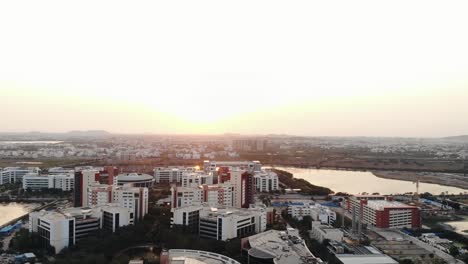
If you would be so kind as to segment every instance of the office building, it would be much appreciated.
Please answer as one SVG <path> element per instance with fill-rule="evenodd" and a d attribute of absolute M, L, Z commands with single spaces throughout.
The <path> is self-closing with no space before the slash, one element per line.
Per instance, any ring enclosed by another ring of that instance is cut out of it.
<path fill-rule="evenodd" d="M 148 212 L 148 188 L 144 187 L 134 187 L 130 185 L 125 185 L 123 186 L 114 186 L 112 194 L 113 198 L 113 203 L 119 204 L 119 206 L 131 209 L 134 214 L 134 219 L 137 221 L 141 220 Z"/>
<path fill-rule="evenodd" d="M 272 171 L 267 171 L 263 170 L 254 174 L 255 184 L 256 190 L 259 192 L 270 192 L 279 190 L 279 184 L 278 175 Z"/>
<path fill-rule="evenodd" d="M 80 167 L 75 173 L 74 178 L 74 197 L 73 201 L 74 203 L 74 207 L 80 207 L 88 205 L 88 186 L 92 184 L 99 183 L 99 170 L 94 169 L 90 170 L 83 170 L 82 171 Z"/>
<path fill-rule="evenodd" d="M 343 240 L 344 232 L 339 229 L 331 227 L 333 226 L 323 224 L 319 221 L 313 221 L 312 223 L 312 227 L 311 231 L 309 231 L 311 238 L 315 239 L 321 243 L 325 240 L 337 241 L 341 241 Z"/>
<path fill-rule="evenodd" d="M 171 207 L 174 208 L 195 205 L 200 205 L 203 201 L 203 189 L 199 187 L 185 187 L 173 186 L 171 189 Z"/>
<path fill-rule="evenodd" d="M 184 172 L 180 178 L 180 182 L 182 187 L 196 187 L 205 184 L 212 184 L 215 182 L 214 179 L 216 176 L 213 175 L 213 173 L 208 174 L 208 173 L 197 171 L 199 172 Z"/>
<path fill-rule="evenodd" d="M 225 241 L 230 239 L 246 237 L 253 234 L 262 232 L 266 230 L 266 210 L 258 209 L 219 208 L 207 207 L 203 207 L 199 215 L 199 236 L 202 237 Z"/>
<path fill-rule="evenodd" d="M 420 208 L 404 204 L 400 202 L 393 201 L 392 197 L 360 195 L 349 197 L 347 201 L 347 208 L 349 212 L 356 211 L 358 216 L 362 215 L 362 222 L 369 225 L 379 228 L 421 228 L 421 217 Z"/>
<path fill-rule="evenodd" d="M 298 220 L 302 220 L 306 216 L 310 216 L 313 221 L 319 221 L 324 224 L 331 225 L 336 221 L 336 213 L 328 208 L 320 205 L 321 204 L 307 204 L 303 205 L 292 205 L 288 206 L 288 214 L 297 219 Z"/>
<path fill-rule="evenodd" d="M 196 232 L 198 232 L 199 224 L 200 212 L 203 208 L 203 206 L 201 205 L 191 205 L 189 206 L 185 206 L 181 207 L 171 208 L 171 227 L 175 225 L 186 226 L 190 230 Z"/>
<path fill-rule="evenodd" d="M 254 177 L 252 173 L 242 170 L 236 170 L 231 171 L 231 178 L 229 182 L 234 185 L 235 195 L 235 199 L 234 203 L 235 207 L 240 208 L 248 208 L 250 204 L 254 204 L 255 185 L 254 181 Z"/>
<path fill-rule="evenodd" d="M 107 204 L 112 203 L 112 192 L 113 186 L 112 186 L 105 184 L 104 184 L 95 183 L 90 185 L 86 188 L 88 188 L 87 193 L 88 193 L 87 206 L 91 207 L 102 206 Z"/>
<path fill-rule="evenodd" d="M 109 204 L 105 206 L 92 208 L 88 207 L 78 208 L 70 208 L 53 211 L 30 212 L 29 217 L 29 231 L 38 233 L 42 241 L 42 244 L 49 248 L 54 248 L 56 254 L 65 248 L 73 246 L 80 240 L 98 232 L 99 229 L 105 229 L 113 232 L 119 227 L 133 224 L 133 213 L 129 209 L 120 207 L 116 205 Z"/>
<path fill-rule="evenodd" d="M 22 188 L 25 190 L 30 190 L 53 189 L 59 189 L 63 191 L 71 191 L 74 187 L 74 176 L 69 174 L 65 175 L 58 174 L 48 175 L 40 175 L 36 173 L 30 173 L 23 176 Z"/>
<path fill-rule="evenodd" d="M 187 173 L 194 172 L 197 170 L 193 167 L 157 167 L 152 171 L 154 171 L 154 175 L 155 183 L 180 183 L 181 181 L 182 174 Z"/>
<path fill-rule="evenodd" d="M 22 182 L 23 176 L 27 174 L 32 173 L 38 174 L 41 170 L 37 167 L 29 167 L 25 168 L 19 167 L 7 167 L 2 170 L 0 170 L 0 185 L 7 184 L 11 184 L 18 183 Z"/>
<path fill-rule="evenodd" d="M 223 183 L 225 184 L 211 185 L 202 185 L 203 195 L 203 202 L 211 206 L 217 207 L 219 206 L 230 207 L 234 207 L 235 195 L 235 191 L 233 185 L 229 183 Z"/>
<path fill-rule="evenodd" d="M 217 169 L 223 167 L 232 168 L 230 169 L 235 168 L 248 171 L 249 172 L 260 172 L 262 167 L 262 164 L 258 161 L 213 161 L 205 160 L 203 166 L 204 171 L 207 172 L 215 172 L 219 170 Z"/>

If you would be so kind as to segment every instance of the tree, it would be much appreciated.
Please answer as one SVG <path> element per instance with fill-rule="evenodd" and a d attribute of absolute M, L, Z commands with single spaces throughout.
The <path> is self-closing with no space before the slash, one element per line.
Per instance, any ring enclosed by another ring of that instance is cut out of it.
<path fill-rule="evenodd" d="M 458 256 L 460 253 L 458 247 L 454 246 L 451 246 L 449 250 L 450 255 L 454 256 Z"/>

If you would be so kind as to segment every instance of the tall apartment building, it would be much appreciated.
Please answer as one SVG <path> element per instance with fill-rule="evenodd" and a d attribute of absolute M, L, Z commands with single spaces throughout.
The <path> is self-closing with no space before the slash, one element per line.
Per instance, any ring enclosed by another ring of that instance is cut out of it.
<path fill-rule="evenodd" d="M 267 146 L 267 140 L 263 139 L 235 139 L 237 140 L 233 140 L 233 148 L 238 151 L 262 151 L 266 150 Z"/>
<path fill-rule="evenodd" d="M 279 190 L 279 184 L 278 175 L 272 171 L 262 171 L 260 172 L 256 172 L 254 176 L 255 180 L 255 182 L 256 190 L 260 192 L 268 192 L 275 191 Z"/>
<path fill-rule="evenodd" d="M 217 207 L 219 206 L 230 207 L 234 207 L 235 195 L 235 190 L 233 185 L 229 183 L 223 183 L 225 184 L 211 185 L 202 185 L 203 193 L 203 202 L 211 206 Z"/>
<path fill-rule="evenodd" d="M 101 184 L 95 183 L 88 186 L 88 190 L 87 191 L 88 195 L 87 204 L 86 206 L 92 207 L 99 206 L 103 206 L 107 204 L 112 203 L 112 192 L 113 186 L 112 186 L 105 184 Z"/>
<path fill-rule="evenodd" d="M 234 206 L 238 208 L 248 208 L 250 204 L 254 203 L 255 186 L 254 177 L 252 173 L 243 170 L 239 170 L 235 169 L 235 170 L 231 171 L 231 178 L 230 183 L 234 185 L 235 195 L 235 199 Z"/>
<path fill-rule="evenodd" d="M 113 199 L 113 203 L 119 204 L 119 206 L 131 209 L 134 214 L 135 221 L 140 221 L 148 212 L 148 188 L 144 187 L 134 187 L 127 185 L 115 187 L 115 185 L 112 193 Z"/>
<path fill-rule="evenodd" d="M 63 175 L 59 174 L 47 175 L 40 175 L 36 173 L 30 173 L 23 176 L 22 188 L 25 190 L 29 189 L 33 190 L 48 189 L 59 189 L 65 191 L 71 191 L 74 187 L 74 175 Z"/>
<path fill-rule="evenodd" d="M 100 229 L 105 229 L 113 232 L 119 227 L 133 224 L 133 213 L 129 209 L 113 205 L 107 205 L 101 207 L 91 208 L 87 207 L 81 208 L 70 208 L 54 211 L 47 211 L 33 212 L 29 214 L 29 231 L 39 234 L 43 245 L 50 248 L 54 248 L 56 254 L 65 248 L 75 245 L 78 241 L 95 233 Z"/>
<path fill-rule="evenodd" d="M 2 169 L 4 170 L 0 170 L 0 185 L 7 184 L 22 182 L 23 176 L 27 174 L 32 173 L 38 174 L 41 170 L 37 167 L 29 167 L 25 168 L 19 167 L 7 167 Z"/>
<path fill-rule="evenodd" d="M 172 208 L 195 205 L 205 204 L 216 207 L 221 206 L 226 206 L 233 207 L 235 198 L 234 193 L 235 195 L 234 187 L 232 184 L 226 183 L 227 184 L 211 185 L 204 185 L 196 187 L 187 187 L 173 186 L 171 189 L 171 200 Z"/>
<path fill-rule="evenodd" d="M 99 176 L 100 178 L 99 170 L 93 170 L 79 170 L 75 172 L 74 179 L 74 207 L 80 207 L 88 205 L 88 186 L 92 184 L 99 183 Z"/>
<path fill-rule="evenodd" d="M 355 212 L 357 215 L 357 219 L 362 213 L 362 222 L 366 224 L 380 228 L 401 228 L 405 227 L 410 228 L 421 228 L 421 219 L 420 208 L 404 204 L 400 202 L 393 201 L 392 197 L 370 195 L 359 195 L 355 196 L 349 197 L 347 201 L 347 210 L 351 213 Z"/>

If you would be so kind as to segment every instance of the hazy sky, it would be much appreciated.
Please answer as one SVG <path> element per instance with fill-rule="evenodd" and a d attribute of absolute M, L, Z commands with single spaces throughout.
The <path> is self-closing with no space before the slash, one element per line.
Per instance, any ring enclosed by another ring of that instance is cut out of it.
<path fill-rule="evenodd" d="M 0 131 L 64 131 L 80 129 L 104 129 L 112 132 L 149 133 L 284 133 L 300 135 L 385 136 L 440 136 L 468 134 L 468 1 L 218 1 L 60 1 L 0 1 Z"/>

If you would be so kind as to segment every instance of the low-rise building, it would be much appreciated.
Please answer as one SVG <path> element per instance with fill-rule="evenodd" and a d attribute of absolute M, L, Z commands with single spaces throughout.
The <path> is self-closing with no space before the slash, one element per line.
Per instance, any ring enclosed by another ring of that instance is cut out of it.
<path fill-rule="evenodd" d="M 199 235 L 202 237 L 225 241 L 230 239 L 246 237 L 253 234 L 262 232 L 266 230 L 266 210 L 248 208 L 250 209 L 226 208 L 218 208 L 204 207 L 200 212 Z"/>
<path fill-rule="evenodd" d="M 254 207 L 246 209 L 241 209 L 230 207 L 225 207 L 215 208 L 207 205 L 201 206 L 191 206 L 171 208 L 171 225 L 183 225 L 197 231 L 201 237 L 210 238 L 224 241 L 239 237 L 243 237 L 265 231 L 267 222 L 267 211 L 265 207 Z"/>
<path fill-rule="evenodd" d="M 79 208 L 70 208 L 53 211 L 47 211 L 33 212 L 29 214 L 29 231 L 39 234 L 43 244 L 48 248 L 53 248 L 56 254 L 65 248 L 73 246 L 80 240 L 96 232 L 102 228 L 113 232 L 119 227 L 133 224 L 133 212 L 126 208 L 121 207 L 117 205 L 110 204 L 105 206 L 91 208 L 87 207 Z"/>
<path fill-rule="evenodd" d="M 342 241 L 343 239 L 344 234 L 341 230 L 328 225 L 324 225 L 319 221 L 313 221 L 312 224 L 312 228 L 310 232 L 309 233 L 311 237 L 311 238 L 315 239 L 321 243 L 325 240 L 338 241 Z"/>
<path fill-rule="evenodd" d="M 71 174 L 62 174 L 44 175 L 40 175 L 37 173 L 29 173 L 23 176 L 22 185 L 23 190 L 31 189 L 29 190 L 53 189 L 59 189 L 65 191 L 69 191 L 73 190 L 74 186 L 74 176 Z"/>
<path fill-rule="evenodd" d="M 310 216 L 313 221 L 319 221 L 325 224 L 329 225 L 333 224 L 336 220 L 336 213 L 328 208 L 319 204 L 305 204 L 303 205 L 292 205 L 288 206 L 288 214 L 297 219 L 302 220 L 306 216 Z"/>
<path fill-rule="evenodd" d="M 157 167 L 152 171 L 154 171 L 154 175 L 155 183 L 180 183 L 182 175 L 187 172 L 194 172 L 196 169 L 193 167 Z"/>
<path fill-rule="evenodd" d="M 262 167 L 262 164 L 258 161 L 213 161 L 205 160 L 203 166 L 204 171 L 207 172 L 216 172 L 220 167 L 239 168 L 247 171 L 252 173 L 253 172 L 260 172 Z"/>
<path fill-rule="evenodd" d="M 241 243 L 242 251 L 248 255 L 249 262 L 256 263 L 291 264 L 289 263 L 300 264 L 305 264 L 324 263 L 321 259 L 314 256 L 307 247 L 304 242 L 300 237 L 298 230 L 290 228 L 286 231 L 271 230 L 251 236 L 242 239 Z"/>
<path fill-rule="evenodd" d="M 364 195 L 360 195 L 358 196 L 353 196 L 348 198 L 347 205 L 347 210 L 351 213 L 357 214 L 358 219 L 362 214 L 362 222 L 369 225 L 380 228 L 421 228 L 421 217 L 420 208 L 413 206 L 407 205 L 401 202 L 393 201 L 392 197 L 379 196 L 371 195 L 372 196 Z"/>
<path fill-rule="evenodd" d="M 29 167 L 25 168 L 21 167 L 6 167 L 2 169 L 4 170 L 0 170 L 0 185 L 7 184 L 11 184 L 15 183 L 22 182 L 24 174 L 25 175 L 31 173 L 38 174 L 41 170 L 37 167 Z"/>

